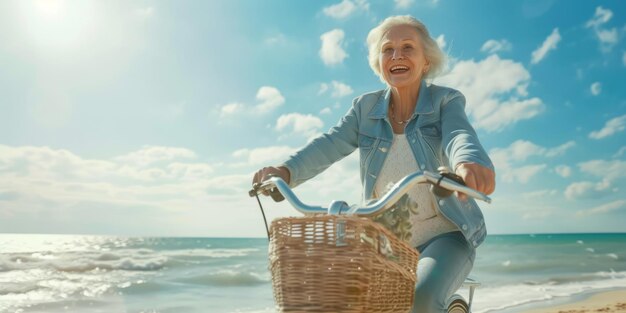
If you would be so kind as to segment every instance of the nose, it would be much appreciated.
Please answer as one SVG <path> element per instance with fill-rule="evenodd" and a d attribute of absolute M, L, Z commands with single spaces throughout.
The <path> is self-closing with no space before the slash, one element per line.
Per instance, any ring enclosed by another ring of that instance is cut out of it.
<path fill-rule="evenodd" d="M 393 52 L 392 56 L 392 60 L 398 60 L 403 58 L 402 52 L 401 49 L 395 49 Z"/>

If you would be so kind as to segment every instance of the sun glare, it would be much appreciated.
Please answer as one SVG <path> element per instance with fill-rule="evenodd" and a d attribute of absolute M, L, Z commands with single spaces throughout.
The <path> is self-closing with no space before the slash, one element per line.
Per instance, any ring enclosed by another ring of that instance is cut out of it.
<path fill-rule="evenodd" d="M 94 29 L 95 24 L 96 12 L 93 1 L 40 0 L 33 1 L 20 1 L 17 8 L 20 18 L 20 31 L 25 32 L 25 36 L 39 52 L 70 52 L 81 46 L 90 36 Z"/>
<path fill-rule="evenodd" d="M 48 19 L 56 18 L 60 18 L 60 13 L 62 13 L 62 9 L 66 4 L 64 0 L 37 0 L 35 3 L 35 7 L 39 12 L 43 18 L 50 18 Z"/>

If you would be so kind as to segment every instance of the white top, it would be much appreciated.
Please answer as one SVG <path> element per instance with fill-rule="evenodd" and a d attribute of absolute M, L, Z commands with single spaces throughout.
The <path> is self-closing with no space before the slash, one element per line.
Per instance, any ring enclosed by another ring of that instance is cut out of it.
<path fill-rule="evenodd" d="M 458 227 L 439 212 L 434 195 L 429 190 L 429 184 L 419 184 L 400 199 L 393 207 L 383 214 L 373 217 L 375 221 L 382 224 L 402 240 L 415 247 L 425 243 L 430 239 L 440 234 L 458 230 Z M 392 186 L 406 175 L 417 171 L 419 167 L 408 142 L 404 134 L 394 134 L 393 141 L 383 166 L 374 186 L 374 197 L 385 194 Z"/>

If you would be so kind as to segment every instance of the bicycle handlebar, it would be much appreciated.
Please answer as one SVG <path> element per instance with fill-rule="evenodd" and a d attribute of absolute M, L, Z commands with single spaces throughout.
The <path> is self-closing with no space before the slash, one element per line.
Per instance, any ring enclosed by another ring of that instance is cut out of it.
<path fill-rule="evenodd" d="M 355 205 L 349 206 L 343 201 L 332 201 L 328 208 L 307 205 L 302 202 L 283 179 L 278 177 L 272 177 L 259 184 L 255 184 L 248 194 L 253 197 L 265 191 L 269 191 L 275 187 L 294 208 L 300 212 L 306 214 L 322 213 L 335 214 L 346 214 L 350 215 L 355 214 L 361 216 L 369 216 L 383 212 L 391 207 L 405 194 L 414 186 L 420 183 L 427 183 L 444 188 L 448 190 L 460 192 L 476 199 L 491 203 L 491 199 L 486 195 L 457 182 L 440 174 L 436 174 L 426 171 L 419 171 L 408 175 L 399 181 L 384 195 L 374 203 L 361 207 Z"/>

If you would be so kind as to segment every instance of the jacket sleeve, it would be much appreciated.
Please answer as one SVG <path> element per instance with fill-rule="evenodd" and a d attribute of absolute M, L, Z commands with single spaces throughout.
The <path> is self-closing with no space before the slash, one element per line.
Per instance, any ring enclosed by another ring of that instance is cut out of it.
<path fill-rule="evenodd" d="M 442 146 L 446 155 L 450 161 L 450 165 L 453 171 L 460 163 L 476 163 L 488 168 L 495 170 L 493 164 L 487 153 L 482 146 L 474 129 L 469 122 L 465 110 L 466 99 L 459 91 L 454 90 L 448 94 L 442 105 L 441 110 Z"/>
<path fill-rule="evenodd" d="M 350 109 L 341 119 L 336 126 L 332 127 L 327 133 L 320 135 L 294 154 L 289 157 L 282 165 L 289 169 L 290 173 L 290 186 L 294 187 L 312 178 L 326 169 L 336 162 L 352 153 L 358 147 L 358 128 L 359 110 L 357 98 L 354 100 Z"/>

